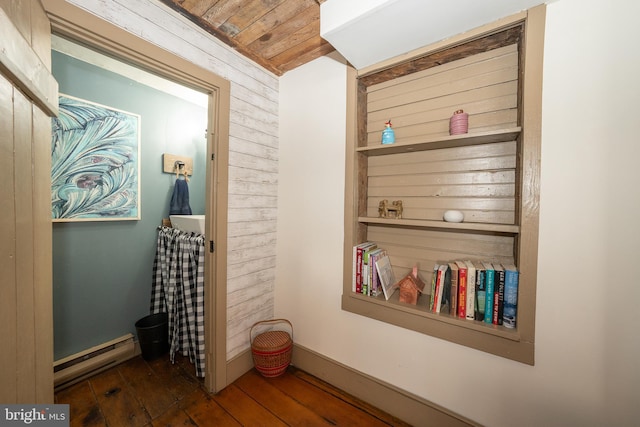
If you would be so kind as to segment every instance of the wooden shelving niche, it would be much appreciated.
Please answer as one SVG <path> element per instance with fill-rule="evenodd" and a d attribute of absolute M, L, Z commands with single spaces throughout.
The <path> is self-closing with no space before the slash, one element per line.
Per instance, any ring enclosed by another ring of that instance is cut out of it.
<path fill-rule="evenodd" d="M 512 22 L 487 27 L 470 39 L 456 38 L 449 47 L 428 48 L 412 59 L 358 75 L 355 70 L 350 70 L 346 177 L 343 309 L 368 317 L 528 364 L 534 364 L 535 289 L 536 284 L 540 146 L 541 86 L 544 9 L 535 8 L 514 18 Z M 388 301 L 383 297 L 370 297 L 352 292 L 353 264 L 353 246 L 371 240 L 388 251 L 396 278 L 403 277 L 417 263 L 422 280 L 429 284 L 435 262 L 470 259 L 515 264 L 520 272 L 517 329 L 512 329 L 427 311 L 429 295 L 423 294 L 416 306 L 400 303 L 397 293 Z M 449 135 L 449 117 L 460 108 L 469 114 L 469 134 Z M 383 200 L 402 200 L 404 209 L 401 219 L 378 218 L 378 203 Z M 463 211 L 466 219 L 461 224 L 442 221 L 443 212 L 453 209 Z M 395 131 L 396 143 L 381 145 L 381 134 L 389 118 Z"/>

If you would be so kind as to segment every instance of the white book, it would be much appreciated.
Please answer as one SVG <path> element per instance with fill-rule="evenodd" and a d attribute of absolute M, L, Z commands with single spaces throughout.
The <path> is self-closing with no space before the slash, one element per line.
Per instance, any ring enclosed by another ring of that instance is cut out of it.
<path fill-rule="evenodd" d="M 472 261 L 464 261 L 467 266 L 467 280 L 466 303 L 466 320 L 475 320 L 475 293 L 476 273 L 476 269 Z"/>

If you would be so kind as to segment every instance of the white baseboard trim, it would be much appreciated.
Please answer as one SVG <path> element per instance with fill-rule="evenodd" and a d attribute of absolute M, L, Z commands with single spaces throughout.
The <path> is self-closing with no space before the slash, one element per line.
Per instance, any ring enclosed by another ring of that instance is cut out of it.
<path fill-rule="evenodd" d="M 54 390 L 57 392 L 90 377 L 95 375 L 134 357 L 141 353 L 139 344 L 131 333 L 127 335 L 99 345 L 59 360 L 54 362 Z"/>
<path fill-rule="evenodd" d="M 427 400 L 337 362 L 307 348 L 294 344 L 292 356 L 292 365 L 388 413 L 414 426 L 438 427 L 481 426 L 475 422 Z M 227 384 L 230 384 L 254 367 L 250 348 L 227 362 Z"/>

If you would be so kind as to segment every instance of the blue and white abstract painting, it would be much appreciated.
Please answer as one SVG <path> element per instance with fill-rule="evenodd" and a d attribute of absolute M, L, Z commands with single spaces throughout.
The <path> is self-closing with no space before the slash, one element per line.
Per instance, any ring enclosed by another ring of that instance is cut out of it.
<path fill-rule="evenodd" d="M 140 116 L 111 108 L 67 95 L 59 95 L 59 117 L 52 120 L 52 219 L 57 222 L 70 221 L 140 220 L 139 144 L 140 136 Z"/>

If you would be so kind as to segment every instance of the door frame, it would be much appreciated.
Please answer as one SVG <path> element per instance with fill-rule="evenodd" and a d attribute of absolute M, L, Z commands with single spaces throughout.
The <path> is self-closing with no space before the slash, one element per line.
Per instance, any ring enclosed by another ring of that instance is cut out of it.
<path fill-rule="evenodd" d="M 185 86 L 208 94 L 207 156 L 206 185 L 206 239 L 215 242 L 215 247 L 220 249 L 207 253 L 205 264 L 205 350 L 206 354 L 205 373 L 205 385 L 210 392 L 218 392 L 227 386 L 226 337 L 227 287 L 227 240 L 229 129 L 230 99 L 230 82 L 217 75 L 144 40 L 67 2 L 56 0 L 41 0 L 51 23 L 52 33 L 79 43 L 124 62 Z"/>

